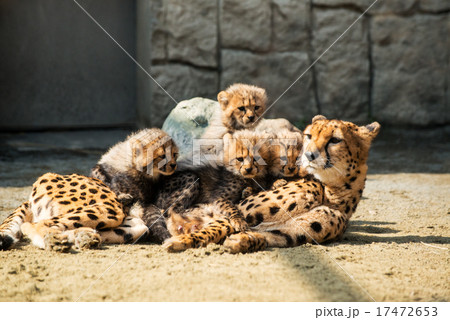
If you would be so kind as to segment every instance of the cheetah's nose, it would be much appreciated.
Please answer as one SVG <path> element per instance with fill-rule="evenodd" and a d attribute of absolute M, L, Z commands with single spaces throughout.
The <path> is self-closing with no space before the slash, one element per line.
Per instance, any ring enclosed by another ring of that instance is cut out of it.
<path fill-rule="evenodd" d="M 174 169 L 177 165 L 176 163 L 172 163 L 171 165 L 170 163 L 170 167 Z"/>
<path fill-rule="evenodd" d="M 253 121 L 255 117 L 256 116 L 248 116 L 248 119 L 251 121 Z"/>
<path fill-rule="evenodd" d="M 296 167 L 290 167 L 287 169 L 291 172 L 294 172 L 295 168 Z"/>
<path fill-rule="evenodd" d="M 245 169 L 247 173 L 251 173 L 252 169 L 253 168 L 247 168 Z"/>
<path fill-rule="evenodd" d="M 311 161 L 316 160 L 314 159 L 318 158 L 319 154 L 318 152 L 313 152 L 315 153 L 308 151 L 304 153 L 306 154 L 305 155 L 308 160 Z"/>

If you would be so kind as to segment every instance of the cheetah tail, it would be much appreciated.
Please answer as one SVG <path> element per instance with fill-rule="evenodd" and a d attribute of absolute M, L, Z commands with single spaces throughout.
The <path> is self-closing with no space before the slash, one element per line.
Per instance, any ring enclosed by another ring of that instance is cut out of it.
<path fill-rule="evenodd" d="M 22 204 L 11 214 L 6 218 L 0 226 L 0 250 L 6 250 L 10 249 L 13 245 L 21 239 L 22 235 L 21 229 L 21 225 L 25 222 L 32 222 L 32 215 L 29 202 L 27 201 Z"/>

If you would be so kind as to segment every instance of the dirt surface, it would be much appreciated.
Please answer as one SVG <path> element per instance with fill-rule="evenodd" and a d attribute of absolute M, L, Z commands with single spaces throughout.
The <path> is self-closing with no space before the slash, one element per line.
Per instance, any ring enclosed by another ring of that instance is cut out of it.
<path fill-rule="evenodd" d="M 98 250 L 61 254 L 40 250 L 24 242 L 11 251 L 0 252 L 0 301 L 335 301 L 450 301 L 450 254 L 450 164 L 449 127 L 436 130 L 384 130 L 373 146 L 369 167 L 369 174 L 362 200 L 342 241 L 323 246 L 311 245 L 285 249 L 272 249 L 252 254 L 231 255 L 218 245 L 171 255 L 155 244 L 110 245 Z M 87 173 L 107 146 L 125 137 L 126 131 L 77 132 L 24 134 L 0 134 L 0 219 L 4 218 L 28 197 L 32 184 L 38 176 L 48 171 L 63 173 Z"/>

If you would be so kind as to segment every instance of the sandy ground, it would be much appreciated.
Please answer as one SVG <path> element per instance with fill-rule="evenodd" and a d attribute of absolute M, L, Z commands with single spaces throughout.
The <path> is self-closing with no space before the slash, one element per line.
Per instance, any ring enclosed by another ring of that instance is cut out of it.
<path fill-rule="evenodd" d="M 450 228 L 450 147 L 448 142 L 450 127 L 436 130 L 409 131 L 403 130 L 384 130 L 372 149 L 367 183 L 363 198 L 342 242 L 322 246 L 310 245 L 285 249 L 272 249 L 248 255 L 231 255 L 217 245 L 178 254 L 169 254 L 155 244 L 110 245 L 98 250 L 61 254 L 40 250 L 24 242 L 14 250 L 0 253 L 0 301 L 335 301 L 450 301 Z M 0 218 L 2 219 L 27 198 L 34 180 L 40 175 L 48 171 L 63 173 L 77 172 L 86 174 L 106 147 L 125 136 L 126 131 L 77 132 L 24 134 L 0 134 Z"/>

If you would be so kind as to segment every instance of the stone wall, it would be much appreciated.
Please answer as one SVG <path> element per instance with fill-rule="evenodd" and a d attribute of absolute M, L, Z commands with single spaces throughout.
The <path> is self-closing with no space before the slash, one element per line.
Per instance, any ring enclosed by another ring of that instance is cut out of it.
<path fill-rule="evenodd" d="M 191 0 L 137 0 L 137 49 L 139 62 L 173 98 L 173 100 L 143 72 L 138 69 L 138 116 L 142 121 L 141 125 L 159 126 L 178 101 L 200 96 L 214 99 L 219 91 L 234 82 L 252 83 L 266 88 L 272 105 L 267 117 L 286 117 L 298 124 L 308 122 L 313 115 L 321 113 L 327 116 L 360 122 L 376 119 L 384 124 L 430 126 L 450 123 L 449 92 L 449 63 L 450 2 L 439 0 L 380 0 L 327 51 L 336 39 L 372 4 L 373 0 Z M 309 69 L 310 65 L 318 59 L 317 63 Z"/>

